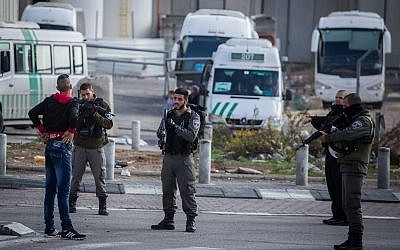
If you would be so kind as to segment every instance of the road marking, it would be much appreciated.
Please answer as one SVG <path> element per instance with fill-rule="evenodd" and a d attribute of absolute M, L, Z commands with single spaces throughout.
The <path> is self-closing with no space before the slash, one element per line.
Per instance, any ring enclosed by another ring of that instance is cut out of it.
<path fill-rule="evenodd" d="M 70 250 L 79 249 L 96 249 L 100 248 L 107 249 L 114 249 L 119 247 L 128 246 L 135 246 L 140 244 L 144 244 L 141 242 L 109 242 L 105 243 L 89 243 L 79 244 L 71 246 L 64 246 L 61 248 L 66 249 L 72 249 Z"/>
<path fill-rule="evenodd" d="M 208 214 L 227 215 L 235 215 L 256 216 L 285 216 L 299 216 L 320 217 L 331 217 L 331 214 L 327 214 L 303 213 L 268 213 L 264 212 L 260 213 L 254 212 L 235 212 L 215 211 L 200 211 L 200 213 Z M 398 217 L 392 216 L 394 217 L 386 216 L 363 216 L 363 219 L 369 219 L 390 220 L 400 220 L 400 217 Z"/>

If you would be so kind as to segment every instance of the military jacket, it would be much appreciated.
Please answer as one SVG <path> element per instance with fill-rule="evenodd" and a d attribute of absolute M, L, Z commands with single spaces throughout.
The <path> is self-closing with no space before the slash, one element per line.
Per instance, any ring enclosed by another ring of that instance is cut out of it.
<path fill-rule="evenodd" d="M 105 134 L 105 129 L 111 129 L 113 125 L 113 122 L 111 118 L 101 114 L 96 110 L 92 118 L 97 130 L 100 129 L 102 132 L 99 137 L 87 136 L 83 136 L 77 133 L 74 139 L 74 145 L 92 149 L 104 147 L 103 146 L 108 143 L 108 138 L 106 132 Z M 95 98 L 94 102 L 109 113 L 111 113 L 111 110 L 107 102 L 100 98 Z"/>
<path fill-rule="evenodd" d="M 347 172 L 366 173 L 367 170 L 366 167 L 369 162 L 371 148 L 374 136 L 374 124 L 368 111 L 364 110 L 356 116 L 351 124 L 347 126 L 344 130 L 337 130 L 336 132 L 329 134 L 325 136 L 325 142 L 329 144 L 346 145 L 350 145 L 351 148 L 350 153 L 345 155 L 337 160 L 339 163 L 344 164 L 345 168 L 341 168 L 341 172 Z M 362 164 L 354 164 L 356 163 L 364 163 Z"/>

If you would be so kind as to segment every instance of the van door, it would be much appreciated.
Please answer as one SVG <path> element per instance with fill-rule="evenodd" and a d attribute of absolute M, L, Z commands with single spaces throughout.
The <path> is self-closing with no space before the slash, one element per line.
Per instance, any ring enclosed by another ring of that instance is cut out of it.
<path fill-rule="evenodd" d="M 13 97 L 15 93 L 14 88 L 14 83 L 12 78 L 11 69 L 11 46 L 9 42 L 0 42 L 0 108 L 1 116 L 5 119 L 11 117 L 13 106 Z"/>

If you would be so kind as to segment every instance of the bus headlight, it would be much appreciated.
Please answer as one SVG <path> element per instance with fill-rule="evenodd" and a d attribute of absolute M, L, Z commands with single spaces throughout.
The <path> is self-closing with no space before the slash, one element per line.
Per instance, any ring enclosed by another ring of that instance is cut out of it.
<path fill-rule="evenodd" d="M 320 89 L 324 90 L 327 89 L 331 89 L 331 87 L 327 85 L 322 83 L 319 81 L 315 81 L 315 87 L 316 89 Z"/>
<path fill-rule="evenodd" d="M 383 83 L 381 82 L 378 83 L 373 85 L 367 88 L 367 90 L 373 90 L 377 91 L 382 89 L 382 87 Z"/>

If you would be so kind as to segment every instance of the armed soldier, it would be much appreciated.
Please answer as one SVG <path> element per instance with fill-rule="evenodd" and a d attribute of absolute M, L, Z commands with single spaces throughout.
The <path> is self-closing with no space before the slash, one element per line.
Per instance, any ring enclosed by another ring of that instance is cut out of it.
<path fill-rule="evenodd" d="M 350 122 L 348 126 L 342 130 L 338 130 L 330 134 L 324 135 L 321 137 L 329 146 L 330 153 L 335 157 L 340 165 L 340 170 L 342 174 L 342 183 L 343 195 L 342 199 L 344 212 L 345 212 L 349 225 L 348 239 L 340 245 L 334 245 L 334 249 L 362 249 L 362 244 L 363 226 L 361 204 L 361 192 L 363 179 L 367 172 L 367 168 L 369 161 L 370 153 L 374 136 L 374 124 L 371 118 L 369 111 L 364 109 L 361 105 L 361 99 L 357 94 L 351 93 L 344 98 L 344 112 Z"/>
<path fill-rule="evenodd" d="M 182 88 L 175 89 L 173 98 L 174 102 L 173 107 L 162 120 L 157 133 L 158 138 L 162 139 L 165 130 L 166 137 L 163 164 L 161 174 L 163 197 L 163 208 L 165 216 L 163 220 L 159 223 L 151 226 L 153 230 L 175 230 L 174 219 L 174 215 L 177 209 L 176 202 L 176 192 L 178 183 L 183 209 L 187 217 L 186 226 L 186 232 L 195 232 L 195 218 L 197 215 L 197 206 L 195 198 L 195 176 L 194 163 L 192 154 L 193 148 L 193 143 L 197 136 L 200 126 L 200 120 L 199 115 L 188 107 L 188 91 Z"/>
<path fill-rule="evenodd" d="M 107 215 L 109 214 L 106 208 L 106 204 L 107 194 L 105 180 L 105 170 L 106 172 L 105 161 L 104 146 L 108 143 L 108 139 L 106 129 L 111 129 L 113 125 L 111 110 L 108 104 L 102 99 L 95 96 L 93 86 L 88 83 L 83 83 L 80 87 L 80 94 L 81 98 L 79 108 L 79 113 L 77 135 L 74 143 L 73 158 L 72 162 L 73 166 L 72 173 L 71 189 L 69 203 L 71 213 L 76 213 L 76 204 L 78 196 L 79 187 L 88 161 L 95 181 L 96 189 L 96 195 L 99 201 L 99 206 L 98 215 Z"/>
<path fill-rule="evenodd" d="M 328 191 L 332 202 L 331 205 L 332 217 L 329 219 L 324 219 L 322 223 L 329 225 L 345 226 L 348 225 L 346 217 L 342 207 L 342 177 L 340 171 L 340 167 L 337 159 L 332 156 L 329 152 L 328 148 L 326 146 L 325 151 L 325 173 Z M 331 111 L 325 116 L 309 116 L 306 118 L 305 123 L 311 122 L 314 128 L 321 130 L 332 119 L 339 116 L 343 113 L 343 102 L 344 98 L 348 93 L 344 90 L 339 90 L 336 94 L 334 103 L 331 107 Z M 328 126 L 328 131 L 324 131 L 329 133 L 336 129 L 344 129 L 346 125 L 342 119 L 337 119 L 333 126 Z"/>

